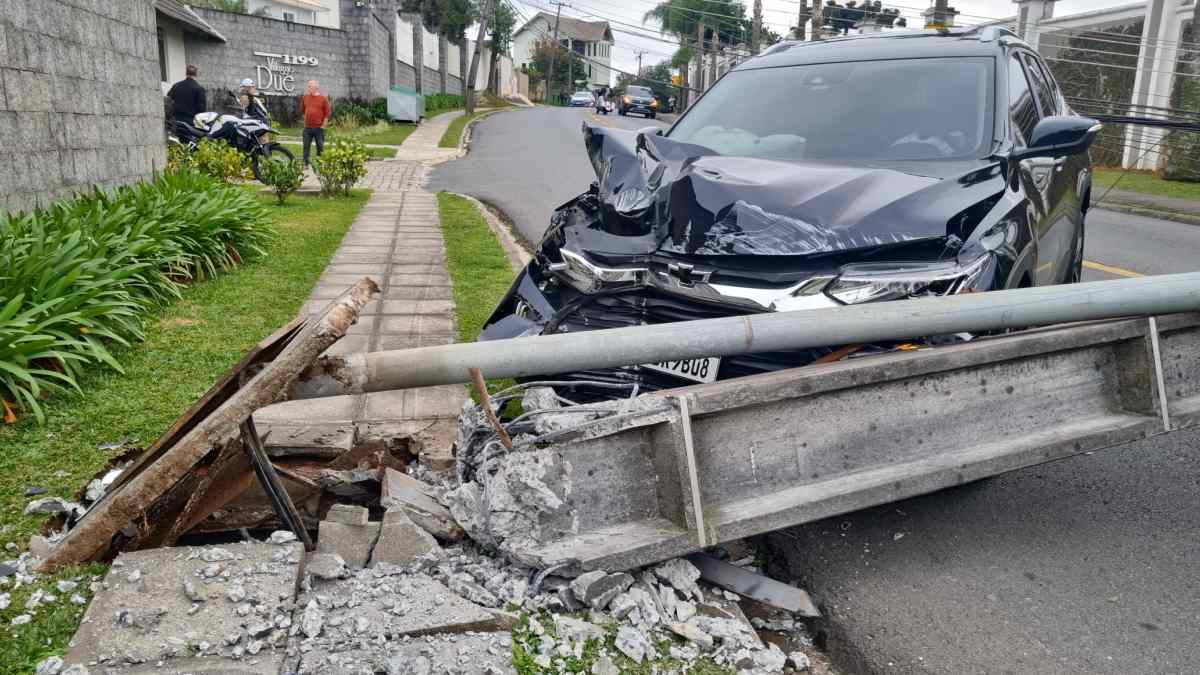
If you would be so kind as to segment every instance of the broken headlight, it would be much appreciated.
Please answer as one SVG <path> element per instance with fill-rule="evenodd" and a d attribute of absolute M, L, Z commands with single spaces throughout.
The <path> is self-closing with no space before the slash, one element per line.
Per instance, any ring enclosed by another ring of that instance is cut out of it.
<path fill-rule="evenodd" d="M 593 264 L 581 255 L 565 249 L 559 249 L 562 262 L 549 264 L 548 269 L 564 278 L 579 291 L 586 293 L 592 293 L 606 286 L 617 284 L 639 284 L 644 282 L 650 270 L 638 267 L 618 268 L 603 267 Z"/>
<path fill-rule="evenodd" d="M 952 260 L 928 263 L 907 262 L 893 263 L 867 263 L 844 265 L 840 274 L 825 290 L 829 296 L 845 304 L 856 304 L 929 295 L 951 295 L 973 287 L 983 273 L 991 256 L 987 253 L 965 264 Z"/>

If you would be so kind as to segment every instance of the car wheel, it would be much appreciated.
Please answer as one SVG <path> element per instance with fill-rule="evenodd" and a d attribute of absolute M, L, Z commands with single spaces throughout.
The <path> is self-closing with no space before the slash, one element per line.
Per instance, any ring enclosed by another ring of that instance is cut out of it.
<path fill-rule="evenodd" d="M 650 113 L 648 116 L 648 118 L 652 120 L 656 119 L 656 113 Z"/>

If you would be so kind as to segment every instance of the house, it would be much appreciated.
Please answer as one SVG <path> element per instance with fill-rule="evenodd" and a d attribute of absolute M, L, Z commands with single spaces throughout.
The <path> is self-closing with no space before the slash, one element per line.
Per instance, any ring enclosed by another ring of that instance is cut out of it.
<path fill-rule="evenodd" d="M 340 28 L 339 0 L 246 0 L 246 13 L 280 20 L 332 28 Z"/>
<path fill-rule="evenodd" d="M 585 64 L 585 72 L 576 74 L 575 78 L 581 88 L 593 90 L 603 86 L 610 86 L 612 77 L 611 60 L 614 40 L 612 31 L 607 21 L 586 21 L 561 15 L 558 19 L 558 37 L 561 44 L 577 53 Z M 515 33 L 512 41 L 513 59 L 515 66 L 519 68 L 526 66 L 531 62 L 536 43 L 553 38 L 556 18 L 553 14 L 539 12 Z"/>

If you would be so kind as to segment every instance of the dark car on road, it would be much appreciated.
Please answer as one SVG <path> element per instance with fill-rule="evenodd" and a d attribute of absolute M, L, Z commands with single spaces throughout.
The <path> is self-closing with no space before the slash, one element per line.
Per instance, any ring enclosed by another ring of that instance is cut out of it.
<path fill-rule="evenodd" d="M 635 133 L 584 124 L 585 145 L 598 178 L 589 190 L 558 208 L 535 256 L 489 319 L 482 339 L 569 332 L 1074 282 L 1080 279 L 1092 173 L 1088 149 L 1101 125 L 1071 112 L 1042 58 L 1003 28 L 977 30 L 923 31 L 777 45 L 729 72 L 664 134 L 657 128 Z M 578 387 L 580 399 L 616 394 L 613 385 L 636 386 L 642 391 L 727 378 L 913 345 L 844 346 L 713 358 L 563 374 L 561 378 L 598 384 Z M 927 343 L 971 336 L 932 336 Z"/>
<path fill-rule="evenodd" d="M 633 113 L 643 114 L 650 119 L 655 119 L 659 104 L 653 93 L 649 88 L 642 86 L 629 86 L 620 101 L 618 109 L 620 114 L 624 116 Z"/>

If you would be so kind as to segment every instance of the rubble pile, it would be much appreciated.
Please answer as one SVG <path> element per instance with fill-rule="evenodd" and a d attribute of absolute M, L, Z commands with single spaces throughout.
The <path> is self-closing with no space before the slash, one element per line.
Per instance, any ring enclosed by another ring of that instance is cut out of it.
<path fill-rule="evenodd" d="M 319 513 L 314 550 L 305 551 L 306 539 L 284 529 L 255 536 L 241 529 L 242 542 L 217 544 L 210 538 L 199 545 L 126 551 L 118 554 L 105 580 L 94 585 L 95 597 L 65 659 L 45 662 L 46 673 L 122 673 L 152 667 L 174 672 L 219 669 L 293 673 L 513 673 L 519 663 L 524 671 L 616 673 L 643 663 L 658 671 L 685 672 L 702 664 L 750 674 L 808 670 L 808 658 L 796 645 L 811 646 L 803 625 L 790 612 L 761 613 L 749 620 L 737 595 L 709 584 L 695 564 L 681 557 L 634 570 L 581 569 L 575 561 L 547 561 L 524 553 L 542 541 L 544 527 L 570 528 L 577 515 L 556 454 L 535 447 L 540 439 L 569 433 L 581 419 L 594 423 L 630 412 L 631 399 L 563 410 L 568 401 L 546 387 L 535 387 L 493 400 L 498 409 L 510 398 L 523 397 L 525 412 L 510 423 L 514 453 L 478 407 L 464 405 L 455 471 L 434 471 L 420 462 L 399 463 L 388 453 L 335 456 L 310 476 L 281 464 L 277 467 L 294 501 L 305 500 L 305 521 Z M 39 558 L 51 550 L 59 534 L 31 541 L 31 551 L 15 562 L 17 583 L 30 580 Z M 36 495 L 28 510 L 76 520 L 86 508 L 58 498 Z M 116 473 L 97 478 L 84 492 L 93 505 L 119 477 Z M 788 636 L 785 649 L 760 637 L 757 627 Z M 240 528 L 246 514 L 226 507 L 212 512 L 206 523 L 230 513 Z M 55 602 L 43 594 L 36 602 Z"/>

